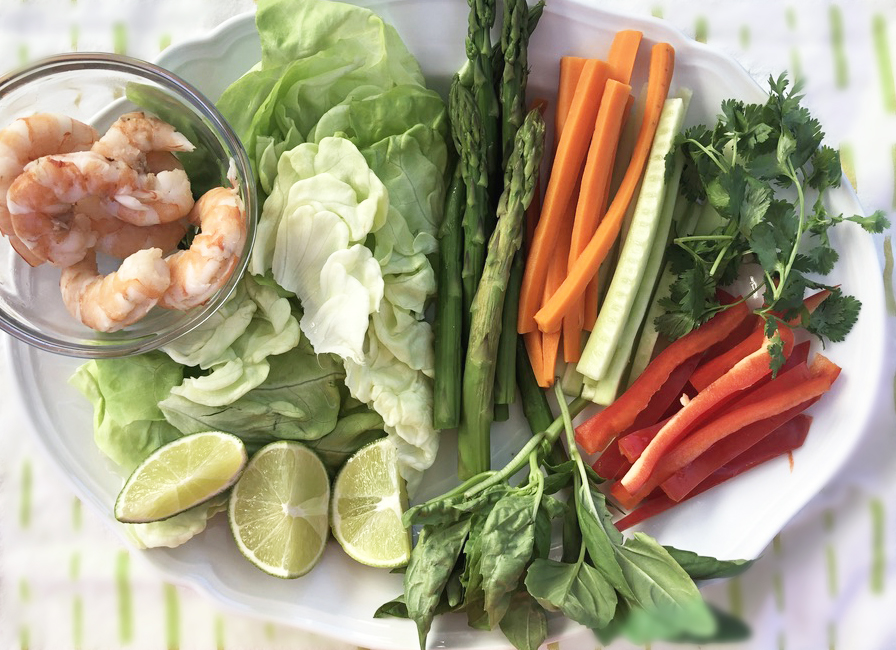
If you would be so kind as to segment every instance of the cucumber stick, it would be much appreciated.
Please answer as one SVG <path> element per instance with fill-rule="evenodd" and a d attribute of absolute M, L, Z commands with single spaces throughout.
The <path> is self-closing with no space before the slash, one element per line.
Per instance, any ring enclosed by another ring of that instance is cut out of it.
<path fill-rule="evenodd" d="M 596 381 L 603 377 L 610 365 L 613 353 L 625 328 L 635 295 L 641 282 L 656 234 L 665 192 L 666 157 L 682 124 L 685 110 L 685 100 L 677 97 L 666 99 L 648 158 L 643 182 L 630 227 L 605 299 L 577 367 L 578 371 L 586 377 Z"/>
<path fill-rule="evenodd" d="M 632 360 L 626 386 L 630 387 L 651 361 L 659 338 L 659 334 L 655 326 L 656 319 L 664 313 L 665 309 L 661 303 L 662 299 L 669 296 L 676 277 L 667 262 L 657 284 L 651 304 L 645 317 L 644 322 Z M 678 236 L 689 236 L 694 234 L 696 226 L 703 213 L 702 207 L 692 203 L 679 194 L 676 200 L 675 213 L 679 213 L 673 218 Z"/>
<path fill-rule="evenodd" d="M 618 342 L 613 351 L 611 362 L 603 377 L 595 382 L 590 380 L 585 382 L 582 395 L 597 404 L 608 405 L 616 399 L 632 354 L 636 339 L 651 301 L 658 277 L 662 270 L 678 192 L 676 191 L 683 168 L 683 156 L 677 155 L 674 160 L 674 167 L 665 192 L 655 235 L 646 260 L 642 278 L 638 286 L 624 327 Z"/>
<path fill-rule="evenodd" d="M 659 336 L 655 323 L 656 319 L 664 313 L 666 309 L 660 304 L 661 299 L 670 295 L 672 285 L 676 278 L 676 274 L 672 272 L 670 266 L 666 264 L 658 282 L 653 299 L 647 312 L 638 342 L 631 361 L 626 388 L 630 387 L 641 373 L 646 369 L 653 357 L 653 353 Z"/>

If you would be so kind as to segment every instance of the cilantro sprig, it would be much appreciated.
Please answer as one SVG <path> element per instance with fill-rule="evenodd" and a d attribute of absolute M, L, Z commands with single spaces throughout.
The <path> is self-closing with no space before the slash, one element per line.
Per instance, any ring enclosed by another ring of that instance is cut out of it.
<path fill-rule="evenodd" d="M 858 317 L 860 301 L 819 280 L 831 272 L 839 257 L 830 240 L 829 229 L 844 221 L 853 221 L 869 232 L 879 233 L 890 225 L 881 210 L 867 217 L 829 214 L 824 199 L 826 191 L 839 186 L 842 175 L 839 152 L 822 143 L 824 135 L 820 124 L 802 104 L 801 84 L 790 85 L 785 73 L 776 79 L 769 77 L 770 94 L 765 104 L 753 104 L 734 99 L 724 100 L 715 127 L 695 126 L 678 135 L 677 147 L 685 157 L 680 190 L 691 201 L 710 204 L 721 217 L 721 224 L 712 233 L 676 238 L 670 252 L 670 265 L 677 278 L 663 303 L 666 313 L 656 321 L 660 332 L 673 339 L 680 337 L 725 308 L 716 298 L 716 288 L 728 285 L 738 277 L 742 263 L 755 260 L 763 270 L 763 281 L 754 291 L 763 295 L 765 304 L 756 312 L 765 319 L 767 335 L 773 338 L 779 323 L 798 317 L 805 327 L 824 341 L 842 341 Z M 801 300 L 809 289 L 828 289 L 833 293 L 808 320 Z"/>

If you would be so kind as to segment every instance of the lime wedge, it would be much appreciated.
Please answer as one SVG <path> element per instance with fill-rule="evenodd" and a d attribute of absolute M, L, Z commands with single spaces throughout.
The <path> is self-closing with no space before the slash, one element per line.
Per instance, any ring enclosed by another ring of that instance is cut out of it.
<path fill-rule="evenodd" d="M 350 457 L 334 482 L 331 525 L 334 536 L 349 556 L 365 565 L 389 568 L 405 565 L 409 560 L 411 548 L 409 532 L 402 523 L 401 518 L 407 504 L 404 481 L 399 475 L 397 450 L 389 439 L 383 438 L 362 448 Z"/>
<path fill-rule="evenodd" d="M 277 441 L 267 445 L 253 455 L 231 493 L 229 504 L 230 527 L 240 551 L 256 566 L 267 573 L 280 578 L 296 578 L 305 574 L 315 566 L 323 553 L 328 533 L 329 479 L 323 464 L 313 452 L 302 444 L 291 441 Z"/>
<path fill-rule="evenodd" d="M 114 514 L 118 520 L 127 523 L 146 523 L 166 519 L 208 500 L 232 486 L 246 465 L 247 454 L 243 441 L 229 433 L 211 431 L 184 436 L 156 449 L 135 469 L 125 483 L 115 503 Z"/>

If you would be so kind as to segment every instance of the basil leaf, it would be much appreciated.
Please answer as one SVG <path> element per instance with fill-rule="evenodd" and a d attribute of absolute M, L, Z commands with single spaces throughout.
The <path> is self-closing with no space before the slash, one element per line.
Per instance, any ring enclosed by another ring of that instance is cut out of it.
<path fill-rule="evenodd" d="M 583 541 L 581 531 L 578 520 L 578 511 L 574 508 L 570 508 L 564 516 L 562 534 L 562 555 L 561 560 L 566 563 L 571 563 L 576 561 L 579 555 Z"/>
<path fill-rule="evenodd" d="M 569 564 L 537 558 L 529 567 L 525 581 L 526 588 L 543 608 L 553 611 L 559 611 L 572 620 L 593 629 L 605 626 L 613 617 L 616 608 L 617 598 L 614 588 L 597 569 L 584 562 Z"/>
<path fill-rule="evenodd" d="M 499 500 L 492 509 L 484 525 L 480 540 L 481 546 L 481 559 L 479 571 L 482 577 L 482 587 L 485 595 L 484 604 L 491 629 L 501 620 L 510 604 L 511 595 L 518 585 L 522 573 L 532 554 L 534 541 L 535 511 L 538 504 L 536 492 L 530 491 L 511 493 Z"/>
<path fill-rule="evenodd" d="M 470 535 L 464 549 L 466 563 L 461 577 L 461 581 L 465 588 L 464 608 L 466 612 L 468 625 L 473 628 L 483 630 L 490 629 L 489 625 L 488 616 L 485 610 L 485 594 L 482 584 L 482 575 L 480 570 L 482 559 L 482 545 L 481 534 L 488 514 L 478 512 L 473 515 Z"/>
<path fill-rule="evenodd" d="M 719 578 L 730 578 L 741 574 L 753 565 L 754 560 L 739 559 L 733 560 L 720 560 L 712 557 L 700 555 L 691 551 L 683 550 L 668 546 L 663 546 L 671 556 L 685 571 L 693 580 L 705 580 Z"/>
<path fill-rule="evenodd" d="M 568 486 L 576 470 L 576 464 L 574 460 L 569 460 L 557 465 L 543 464 L 547 470 L 547 474 L 544 479 L 543 491 L 547 494 L 552 494 Z"/>
<path fill-rule="evenodd" d="M 407 606 L 405 602 L 404 593 L 396 598 L 380 606 L 374 614 L 374 618 L 396 617 L 399 618 L 408 618 Z"/>
<path fill-rule="evenodd" d="M 609 513 L 606 508 L 604 496 L 587 485 L 583 485 L 577 481 L 575 496 L 577 515 L 583 541 L 594 565 L 617 591 L 624 596 L 631 597 L 632 593 L 621 568 L 616 559 L 615 547 L 622 543 L 622 536 L 609 519 Z"/>
<path fill-rule="evenodd" d="M 534 529 L 533 552 L 534 557 L 547 558 L 551 550 L 553 540 L 551 519 L 546 510 L 542 507 L 538 511 L 536 515 Z"/>
<path fill-rule="evenodd" d="M 510 643 L 519 650 L 538 650 L 547 637 L 547 623 L 545 611 L 531 595 L 524 590 L 520 590 L 513 594 L 511 601 L 511 606 L 500 622 L 500 628 Z"/>
<path fill-rule="evenodd" d="M 674 639 L 684 634 L 700 637 L 709 637 L 716 632 L 716 620 L 710 612 L 694 582 L 665 549 L 650 537 L 642 533 L 637 533 L 617 549 L 619 562 L 633 593 L 631 612 L 622 624 L 622 632 L 633 643 L 646 643 L 655 639 Z"/>
<path fill-rule="evenodd" d="M 709 609 L 716 622 L 716 628 L 715 633 L 708 637 L 685 633 L 675 638 L 675 643 L 705 644 L 710 643 L 731 643 L 748 640 L 751 635 L 750 627 L 741 619 L 729 613 L 723 611 L 710 604 Z"/>
<path fill-rule="evenodd" d="M 404 590 L 408 616 L 416 623 L 421 648 L 425 647 L 425 642 L 443 591 L 449 579 L 470 531 L 470 519 L 465 519 L 446 526 L 424 526 L 410 559 L 404 579 Z"/>

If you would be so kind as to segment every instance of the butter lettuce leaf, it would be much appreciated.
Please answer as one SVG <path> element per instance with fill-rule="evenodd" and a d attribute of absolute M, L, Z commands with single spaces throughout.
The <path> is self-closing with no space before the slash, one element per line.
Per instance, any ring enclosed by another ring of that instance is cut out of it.
<path fill-rule="evenodd" d="M 316 355 L 304 336 L 298 345 L 286 353 L 268 358 L 270 370 L 265 380 L 255 388 L 223 407 L 209 406 L 192 401 L 183 395 L 174 392 L 158 404 L 169 422 L 185 433 L 215 430 L 233 433 L 250 445 L 257 446 L 277 439 L 316 440 L 330 433 L 338 423 L 341 401 L 340 388 L 345 374 L 339 359 L 330 355 Z"/>
<path fill-rule="evenodd" d="M 158 351 L 131 357 L 93 360 L 81 365 L 69 381 L 91 402 L 94 412 L 94 440 L 101 452 L 128 473 L 157 448 L 181 436 L 181 432 L 167 422 L 157 402 L 166 396 L 171 389 L 183 380 L 183 367 Z"/>
<path fill-rule="evenodd" d="M 318 143 L 305 143 L 282 155 L 278 164 L 278 174 L 270 195 L 264 205 L 249 268 L 255 273 L 271 272 L 273 279 L 300 299 L 304 313 L 300 326 L 318 354 L 333 353 L 360 361 L 370 314 L 378 309 L 383 293 L 383 282 L 378 263 L 364 243 L 372 231 L 381 228 L 386 221 L 388 210 L 388 194 L 355 145 L 343 138 L 329 137 Z"/>
<path fill-rule="evenodd" d="M 255 17 L 263 52 L 261 65 L 240 78 L 223 93 L 216 105 L 236 130 L 258 169 L 266 148 L 279 142 L 304 138 L 325 113 L 359 88 L 372 86 L 384 90 L 403 84 L 422 86 L 424 80 L 418 63 L 408 51 L 393 27 L 367 9 L 339 2 L 279 0 L 260 0 Z"/>

